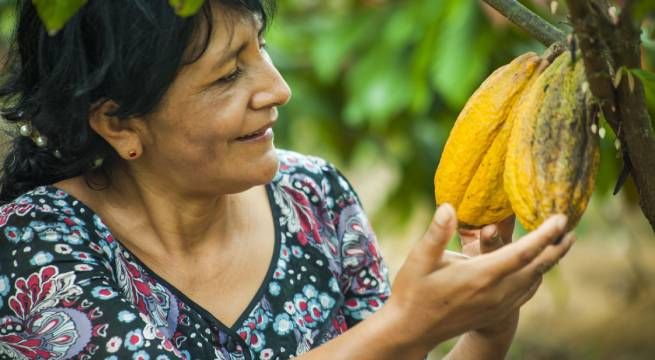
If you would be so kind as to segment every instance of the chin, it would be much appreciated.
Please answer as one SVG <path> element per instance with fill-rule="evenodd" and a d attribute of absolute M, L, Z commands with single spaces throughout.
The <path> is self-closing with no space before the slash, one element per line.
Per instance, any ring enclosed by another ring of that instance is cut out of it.
<path fill-rule="evenodd" d="M 261 176 L 261 182 L 258 184 L 267 184 L 272 181 L 277 173 L 279 166 L 279 159 L 275 150 L 274 148 L 266 154 L 264 159 L 262 159 L 261 168 L 258 169 Z"/>
<path fill-rule="evenodd" d="M 247 167 L 242 169 L 237 176 L 231 179 L 231 184 L 227 186 L 222 185 L 223 190 L 227 193 L 239 193 L 245 191 L 254 187 L 269 184 L 273 179 L 277 173 L 279 166 L 279 159 L 274 148 L 262 155 L 256 160 L 241 160 L 242 164 L 246 162 L 249 163 Z"/>

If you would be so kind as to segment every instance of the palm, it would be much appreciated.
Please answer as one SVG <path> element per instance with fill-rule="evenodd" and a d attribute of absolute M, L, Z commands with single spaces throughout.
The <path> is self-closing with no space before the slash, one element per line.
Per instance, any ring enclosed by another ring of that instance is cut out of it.
<path fill-rule="evenodd" d="M 511 242 L 514 228 L 515 218 L 512 216 L 494 225 L 488 225 L 480 229 L 459 229 L 458 231 L 462 247 L 462 253 L 471 257 L 479 255 L 483 253 L 489 253 Z M 493 237 L 496 232 L 498 236 Z"/>
<path fill-rule="evenodd" d="M 512 242 L 512 236 L 516 217 L 512 216 L 494 225 L 488 225 L 480 229 L 459 229 L 458 231 L 461 242 L 463 254 L 472 257 L 491 252 L 498 249 L 503 246 Z M 500 322 L 489 328 L 477 329 L 478 332 L 489 334 L 496 334 L 514 330 L 517 324 L 519 315 L 517 311 L 510 314 L 507 318 Z"/>

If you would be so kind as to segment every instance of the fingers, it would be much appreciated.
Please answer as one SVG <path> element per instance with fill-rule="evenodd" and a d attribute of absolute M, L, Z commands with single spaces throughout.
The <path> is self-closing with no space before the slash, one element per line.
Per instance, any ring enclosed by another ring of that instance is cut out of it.
<path fill-rule="evenodd" d="M 553 267 L 568 251 L 575 240 L 574 234 L 570 233 L 563 237 L 560 243 L 548 245 L 546 247 L 530 264 L 506 277 L 502 278 L 500 282 L 494 286 L 495 291 L 504 295 L 508 305 L 508 309 L 516 309 L 520 307 L 534 296 L 542 282 L 543 275 Z"/>
<path fill-rule="evenodd" d="M 519 308 L 532 298 L 535 295 L 541 284 L 543 279 L 542 277 L 538 277 L 526 292 L 518 296 L 516 300 L 515 299 L 511 308 Z"/>
<path fill-rule="evenodd" d="M 499 234 L 504 244 L 508 244 L 512 242 L 512 237 L 515 225 L 515 216 L 513 215 L 497 223 Z"/>
<path fill-rule="evenodd" d="M 550 245 L 540 254 L 538 255 L 524 271 L 527 275 L 532 277 L 532 279 L 540 277 L 548 271 L 561 260 L 560 259 L 565 256 L 568 251 L 575 241 L 575 236 L 571 233 L 567 233 L 558 245 Z"/>
<path fill-rule="evenodd" d="M 549 245 L 546 250 L 539 255 L 523 272 L 523 274 L 518 275 L 525 277 L 527 282 L 532 282 L 532 285 L 527 292 L 520 297 L 519 298 L 516 303 L 517 306 L 521 306 L 526 302 L 532 298 L 538 289 L 543 279 L 543 275 L 555 266 L 567 253 L 575 241 L 575 236 L 571 233 L 567 233 L 557 245 Z"/>
<path fill-rule="evenodd" d="M 457 226 L 457 221 L 455 215 L 455 211 L 450 204 L 442 204 L 437 210 L 426 232 L 420 241 L 412 250 L 410 254 L 412 261 L 416 262 L 415 266 L 417 266 L 419 271 L 426 273 L 430 273 L 438 268 L 443 254 L 448 242 L 452 237 L 456 230 Z"/>
<path fill-rule="evenodd" d="M 451 261 L 466 260 L 470 259 L 470 256 L 461 253 L 448 250 L 445 250 L 442 259 L 446 261 Z"/>
<path fill-rule="evenodd" d="M 525 236 L 520 240 L 491 253 L 479 258 L 484 268 L 488 271 L 488 275 L 495 279 L 499 279 L 509 274 L 517 271 L 527 266 L 544 251 L 548 245 L 553 244 L 556 239 L 560 237 L 566 225 L 566 216 L 562 215 L 555 215 L 546 220 L 539 228 Z"/>
<path fill-rule="evenodd" d="M 462 253 L 468 256 L 473 257 L 481 254 L 480 249 L 480 241 L 481 240 L 477 239 L 475 241 L 469 242 L 464 245 L 462 245 Z"/>
<path fill-rule="evenodd" d="M 493 251 L 512 241 L 512 236 L 514 228 L 515 218 L 513 215 L 494 225 L 488 225 L 480 229 L 458 229 L 458 233 L 461 241 L 462 248 L 462 252 L 469 256 L 476 256 L 482 253 L 488 253 Z"/>
<path fill-rule="evenodd" d="M 480 232 L 480 253 L 489 253 L 494 251 L 498 249 L 504 245 L 503 241 L 499 232 L 499 227 L 496 225 L 488 225 L 483 228 Z"/>
<path fill-rule="evenodd" d="M 458 230 L 458 234 L 460 238 L 462 246 L 466 246 L 466 245 L 479 239 L 480 234 L 480 230 L 478 229 L 461 228 L 459 229 Z"/>
<path fill-rule="evenodd" d="M 459 228 L 458 233 L 462 249 L 462 253 L 466 254 L 468 256 L 476 256 L 480 254 L 480 245 L 479 247 L 480 239 L 480 229 L 473 229 Z"/>

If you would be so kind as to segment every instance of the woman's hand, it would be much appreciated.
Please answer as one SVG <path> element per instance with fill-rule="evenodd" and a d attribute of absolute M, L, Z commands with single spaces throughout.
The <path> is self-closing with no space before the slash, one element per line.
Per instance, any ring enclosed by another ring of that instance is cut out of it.
<path fill-rule="evenodd" d="M 470 257 L 478 256 L 478 255 L 491 252 L 511 242 L 515 223 L 515 217 L 511 216 L 494 225 L 487 225 L 480 229 L 458 229 L 458 234 L 460 238 L 462 247 L 462 253 Z"/>
<path fill-rule="evenodd" d="M 502 246 L 502 238 L 491 236 L 495 231 L 483 228 L 480 239 L 491 239 L 480 243 L 483 254 L 463 261 L 452 258 L 444 259 L 444 248 L 458 227 L 453 207 L 445 203 L 438 209 L 425 235 L 412 250 L 396 277 L 393 285 L 392 294 L 384 310 L 390 316 L 397 327 L 401 343 L 409 344 L 413 355 L 425 354 L 440 342 L 471 330 L 485 331 L 489 330 L 496 331 L 498 324 L 505 326 L 522 304 L 532 297 L 543 274 L 564 256 L 574 241 L 573 235 L 569 234 L 558 244 L 554 244 L 556 239 L 561 237 L 566 224 L 566 217 L 562 215 L 552 216 L 536 230 L 528 234 L 517 242 Z M 487 253 L 487 249 L 496 251 Z"/>
<path fill-rule="evenodd" d="M 458 233 L 461 243 L 463 254 L 472 257 L 491 252 L 498 249 L 503 246 L 512 242 L 512 238 L 515 222 L 515 217 L 511 216 L 496 224 L 486 226 L 480 229 L 458 229 Z M 506 318 L 489 327 L 476 329 L 480 334 L 489 337 L 494 337 L 507 338 L 511 340 L 518 324 L 519 316 L 519 310 L 518 308 Z M 533 296 L 541 283 L 543 277 L 538 277 L 533 285 L 534 291 Z"/>

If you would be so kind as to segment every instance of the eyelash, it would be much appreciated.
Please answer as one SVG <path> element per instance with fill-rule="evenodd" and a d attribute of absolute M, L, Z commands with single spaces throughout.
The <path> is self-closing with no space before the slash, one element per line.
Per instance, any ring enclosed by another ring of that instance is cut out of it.
<path fill-rule="evenodd" d="M 243 70 L 241 68 L 237 67 L 233 72 L 226 76 L 221 78 L 216 82 L 219 83 L 224 83 L 222 84 L 231 83 L 237 81 L 241 76 L 243 74 Z M 260 41 L 260 50 L 265 51 L 266 51 L 267 46 L 266 42 L 262 41 L 261 43 Z"/>
<path fill-rule="evenodd" d="M 230 83 L 234 82 L 239 79 L 243 72 L 241 68 L 237 67 L 233 72 L 228 75 L 220 79 L 216 82 L 221 83 Z"/>

